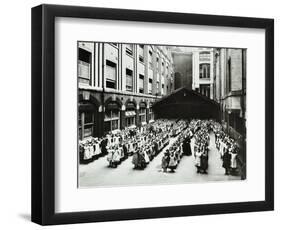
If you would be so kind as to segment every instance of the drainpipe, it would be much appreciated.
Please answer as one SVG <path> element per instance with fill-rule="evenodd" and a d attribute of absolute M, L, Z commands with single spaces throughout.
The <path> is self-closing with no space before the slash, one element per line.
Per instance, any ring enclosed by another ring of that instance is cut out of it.
<path fill-rule="evenodd" d="M 102 96 L 101 94 L 102 104 L 101 118 L 100 127 L 101 127 L 100 130 L 100 136 L 104 136 L 104 121 L 105 105 L 105 95 L 104 97 L 105 92 L 104 77 L 105 79 L 104 72 L 105 74 L 104 67 L 104 43 L 102 43 Z"/>

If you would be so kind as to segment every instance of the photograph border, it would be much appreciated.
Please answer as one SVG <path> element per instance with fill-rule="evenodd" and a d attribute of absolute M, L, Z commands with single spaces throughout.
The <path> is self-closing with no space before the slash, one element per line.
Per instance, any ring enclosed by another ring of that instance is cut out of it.
<path fill-rule="evenodd" d="M 31 220 L 36 223 L 43 225 L 63 224 L 108 221 L 186 216 L 244 212 L 274 210 L 274 204 L 274 20 L 272 19 L 193 14 L 152 11 L 147 11 L 90 7 L 51 5 L 40 5 L 32 9 L 32 21 L 31 25 L 32 31 L 32 97 L 32 171 L 32 189 Z M 126 209 L 98 211 L 55 213 L 55 206 L 55 90 L 55 17 L 63 17 L 97 19 L 130 21 L 195 25 L 247 28 L 265 29 L 265 153 L 265 201 L 240 202 L 196 205 L 187 205 L 166 207 L 144 208 Z"/>

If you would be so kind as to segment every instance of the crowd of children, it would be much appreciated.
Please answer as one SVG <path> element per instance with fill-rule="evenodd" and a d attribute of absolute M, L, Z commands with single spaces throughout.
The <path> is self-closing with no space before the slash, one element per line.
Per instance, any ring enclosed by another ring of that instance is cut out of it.
<path fill-rule="evenodd" d="M 141 142 L 140 146 L 137 150 L 133 156 L 132 163 L 134 164 L 134 168 L 139 169 L 144 169 L 155 156 L 159 154 L 160 151 L 169 143 L 170 137 L 174 135 L 173 130 L 180 130 L 184 128 L 185 128 L 185 122 L 183 121 L 167 120 L 157 120 L 149 130 L 149 134 L 146 143 L 145 141 Z"/>
<path fill-rule="evenodd" d="M 165 151 L 161 161 L 163 172 L 174 172 L 178 166 L 183 155 L 192 156 L 191 145 L 191 139 L 194 144 L 193 154 L 195 165 L 197 169 L 197 173 L 208 174 L 209 146 L 211 130 L 215 135 L 215 143 L 222 160 L 222 166 L 225 170 L 226 175 L 237 173 L 237 157 L 239 149 L 238 145 L 233 138 L 230 137 L 224 132 L 221 124 L 212 120 L 204 120 L 194 119 L 189 122 L 185 120 L 175 120 L 159 119 L 152 123 L 141 127 L 127 128 L 118 131 L 114 133 L 108 133 L 104 138 L 95 138 L 91 137 L 86 140 L 79 142 L 80 162 L 94 160 L 101 156 L 106 156 L 110 167 L 116 168 L 119 164 L 130 156 L 132 156 L 132 164 L 135 169 L 144 169 L 168 144 L 171 138 L 175 136 L 176 140 Z"/>
<path fill-rule="evenodd" d="M 164 153 L 161 164 L 163 171 L 163 172 L 167 172 L 169 168 L 170 172 L 175 172 L 175 170 L 178 166 L 181 160 L 183 155 L 191 156 L 190 141 L 190 139 L 192 134 L 190 130 L 189 128 L 188 130 L 188 122 L 184 121 L 184 123 L 182 120 L 178 134 L 178 138 L 176 140 Z M 172 129 L 171 134 L 171 136 L 175 136 L 175 133 Z"/>

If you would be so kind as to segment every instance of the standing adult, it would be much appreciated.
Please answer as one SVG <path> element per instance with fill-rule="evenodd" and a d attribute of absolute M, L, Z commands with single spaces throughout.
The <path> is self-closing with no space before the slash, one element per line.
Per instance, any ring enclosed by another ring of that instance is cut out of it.
<path fill-rule="evenodd" d="M 202 170 L 201 172 L 205 174 L 207 174 L 208 162 L 208 147 L 206 147 L 202 154 L 200 158 L 201 162 L 201 170 Z"/>
<path fill-rule="evenodd" d="M 108 139 L 106 137 L 102 139 L 101 144 L 101 148 L 102 156 L 104 156 L 108 154 L 107 148 L 106 148 L 108 143 Z"/>
<path fill-rule="evenodd" d="M 183 145 L 183 149 L 184 155 L 189 156 L 193 155 L 192 154 L 190 144 L 191 141 L 188 135 L 184 140 Z"/>
<path fill-rule="evenodd" d="M 225 169 L 225 175 L 229 175 L 229 173 L 231 162 L 231 156 L 229 152 L 229 151 L 228 147 L 222 157 L 223 162 L 223 166 Z"/>

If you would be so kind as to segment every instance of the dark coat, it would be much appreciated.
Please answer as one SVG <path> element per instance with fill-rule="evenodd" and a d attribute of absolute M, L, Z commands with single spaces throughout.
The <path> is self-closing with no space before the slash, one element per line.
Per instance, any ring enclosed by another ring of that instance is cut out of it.
<path fill-rule="evenodd" d="M 227 152 L 229 151 L 226 151 L 223 156 L 222 159 L 223 161 L 223 165 L 221 165 L 225 168 L 230 168 L 231 160 L 231 155 Z"/>
<path fill-rule="evenodd" d="M 123 145 L 123 149 L 125 157 L 129 156 L 128 155 L 128 151 L 126 145 Z"/>
<path fill-rule="evenodd" d="M 190 144 L 190 139 L 188 138 L 186 138 L 183 143 L 183 151 L 184 155 L 188 156 L 192 155 Z"/>
<path fill-rule="evenodd" d="M 200 158 L 201 164 L 201 168 L 202 170 L 206 170 L 208 167 L 208 155 L 204 154 L 202 154 Z"/>
<path fill-rule="evenodd" d="M 106 148 L 108 141 L 108 139 L 104 139 L 102 140 L 100 146 L 101 144 L 101 151 L 103 155 L 107 155 L 108 152 Z"/>

